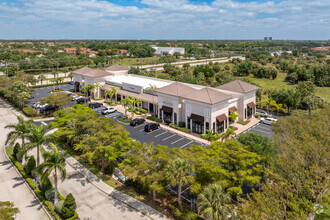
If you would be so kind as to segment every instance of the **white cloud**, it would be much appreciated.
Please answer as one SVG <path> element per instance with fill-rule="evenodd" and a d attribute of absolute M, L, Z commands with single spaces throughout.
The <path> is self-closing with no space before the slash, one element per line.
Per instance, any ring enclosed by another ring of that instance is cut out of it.
<path fill-rule="evenodd" d="M 194 3 L 187 0 L 141 0 L 140 2 L 148 7 L 141 8 L 134 6 L 121 6 L 111 2 L 95 0 L 27 0 L 9 4 L 4 3 L 0 4 L 0 22 L 6 25 L 0 33 L 0 38 L 29 38 L 33 37 L 42 38 L 53 34 L 53 38 L 65 37 L 70 38 L 166 38 L 184 39 L 213 38 L 252 38 L 257 39 L 270 34 L 276 38 L 282 38 L 301 39 L 315 35 L 314 39 L 327 39 L 330 35 L 330 26 L 325 24 L 330 23 L 330 0 L 322 0 L 309 1 L 301 0 L 287 0 L 277 3 L 270 1 L 262 2 L 258 1 L 241 3 L 237 1 L 227 0 L 216 0 L 210 4 Z M 296 31 L 297 35 L 292 31 Z"/>

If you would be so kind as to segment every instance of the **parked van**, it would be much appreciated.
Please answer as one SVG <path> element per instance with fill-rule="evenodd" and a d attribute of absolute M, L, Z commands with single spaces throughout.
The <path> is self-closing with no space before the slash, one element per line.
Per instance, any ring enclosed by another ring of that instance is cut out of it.
<path fill-rule="evenodd" d="M 260 121 L 261 123 L 271 125 L 276 122 L 278 121 L 278 119 L 270 118 L 261 118 Z"/>

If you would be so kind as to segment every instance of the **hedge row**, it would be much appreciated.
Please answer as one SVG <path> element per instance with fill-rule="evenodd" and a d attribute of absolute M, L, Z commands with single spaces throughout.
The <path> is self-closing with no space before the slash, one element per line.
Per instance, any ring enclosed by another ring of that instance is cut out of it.
<path fill-rule="evenodd" d="M 36 185 L 31 178 L 29 178 L 27 174 L 21 165 L 13 156 L 9 156 L 12 161 L 22 175 L 25 179 L 29 185 L 34 191 L 37 196 L 41 199 L 46 206 L 50 212 L 56 219 L 57 220 L 62 220 L 59 215 L 58 215 L 50 204 L 46 199 L 39 189 L 37 189 Z M 78 218 L 78 214 L 76 212 L 75 215 L 73 217 L 66 219 L 68 220 L 72 220 Z M 65 200 L 65 196 L 64 198 L 58 191 L 58 198 L 61 200 Z"/>
<path fill-rule="evenodd" d="M 162 121 L 162 120 L 157 118 L 154 116 L 148 116 L 147 119 L 158 122 L 159 123 L 163 122 Z"/>
<path fill-rule="evenodd" d="M 37 114 L 36 110 L 32 108 L 28 105 L 25 105 L 25 106 L 22 110 L 25 115 L 29 117 L 33 117 L 37 116 Z"/>
<path fill-rule="evenodd" d="M 191 132 L 190 129 L 184 127 L 180 127 L 176 125 L 171 123 L 171 124 L 168 125 L 173 128 L 181 131 L 189 134 Z"/>

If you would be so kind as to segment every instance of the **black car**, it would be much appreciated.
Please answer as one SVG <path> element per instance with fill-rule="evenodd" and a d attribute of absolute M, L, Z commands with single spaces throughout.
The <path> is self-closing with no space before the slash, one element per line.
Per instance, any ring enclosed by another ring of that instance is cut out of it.
<path fill-rule="evenodd" d="M 55 107 L 48 105 L 40 109 L 40 113 L 43 113 L 49 111 L 54 111 L 55 109 Z"/>
<path fill-rule="evenodd" d="M 76 99 L 75 99 L 77 103 L 77 104 L 86 103 L 88 100 L 84 97 L 80 97 Z"/>
<path fill-rule="evenodd" d="M 157 123 L 147 123 L 144 128 L 145 131 L 147 132 L 155 130 L 159 128 L 161 126 Z"/>
<path fill-rule="evenodd" d="M 96 108 L 102 107 L 104 105 L 102 103 L 98 103 L 94 102 L 96 103 L 89 103 L 88 107 L 93 109 Z"/>
<path fill-rule="evenodd" d="M 145 123 L 145 119 L 142 119 L 137 118 L 133 119 L 131 122 L 130 120 L 130 125 L 133 126 L 139 125 Z"/>

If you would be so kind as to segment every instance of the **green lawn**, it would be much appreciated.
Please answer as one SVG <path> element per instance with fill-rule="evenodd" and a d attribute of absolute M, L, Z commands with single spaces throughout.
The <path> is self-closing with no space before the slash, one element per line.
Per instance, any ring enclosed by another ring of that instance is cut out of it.
<path fill-rule="evenodd" d="M 159 57 L 155 56 L 154 57 L 140 58 L 132 58 L 116 59 L 113 61 L 115 65 L 116 64 L 120 64 L 124 66 L 130 66 L 147 65 L 155 64 L 159 63 Z"/>

